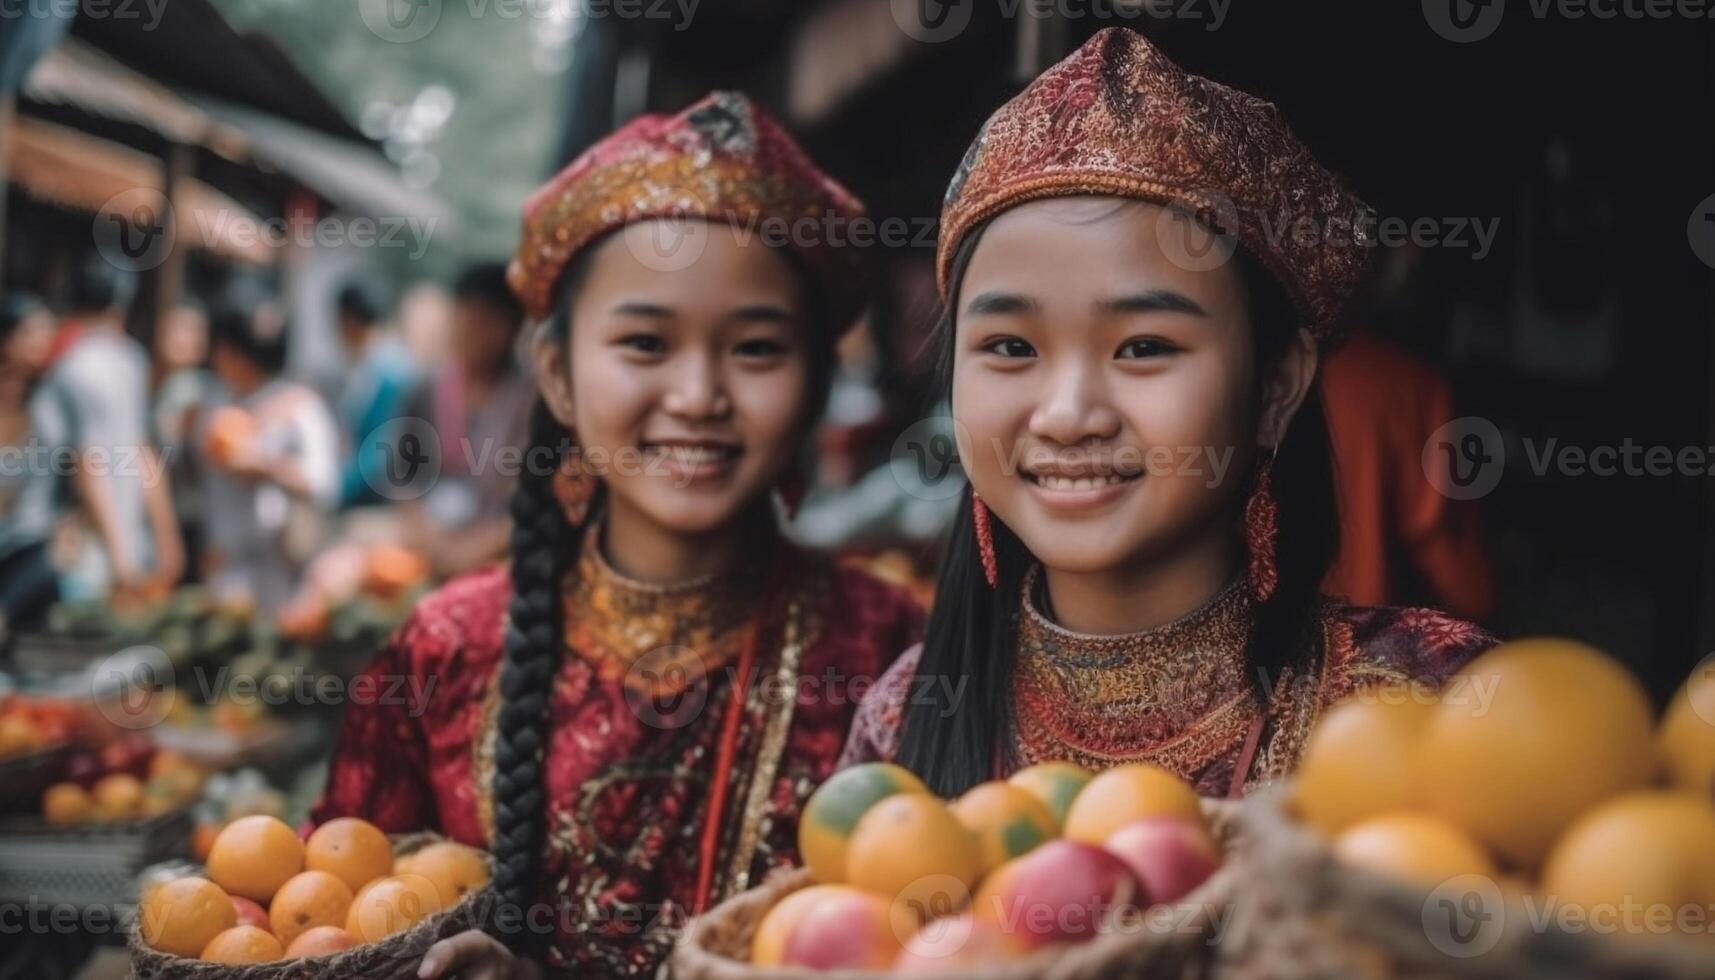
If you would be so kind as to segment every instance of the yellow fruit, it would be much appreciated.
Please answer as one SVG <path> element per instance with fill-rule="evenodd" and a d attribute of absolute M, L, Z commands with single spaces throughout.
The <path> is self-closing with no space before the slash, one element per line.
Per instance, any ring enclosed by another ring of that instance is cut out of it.
<path fill-rule="evenodd" d="M 1411 806 L 1415 800 L 1414 752 L 1419 735 L 1432 715 L 1433 705 L 1403 688 L 1386 688 L 1364 693 L 1329 710 L 1317 723 L 1308 740 L 1294 783 L 1294 806 L 1304 822 L 1331 836 L 1366 818 Z"/>
<path fill-rule="evenodd" d="M 354 891 L 371 881 L 391 874 L 393 870 L 393 851 L 387 836 L 376 826 L 364 820 L 346 817 L 330 820 L 311 833 L 305 844 L 305 867 L 310 870 L 326 871 L 335 875 Z"/>
<path fill-rule="evenodd" d="M 952 813 L 977 839 L 981 853 L 983 873 L 1027 852 L 1058 834 L 1058 824 L 1049 808 L 1033 794 L 1008 782 L 994 781 L 974 787 L 948 806 Z"/>
<path fill-rule="evenodd" d="M 353 901 L 352 892 L 340 878 L 326 871 L 311 870 L 302 872 L 288 880 L 276 893 L 268 909 L 270 929 L 283 944 L 289 944 L 305 932 L 316 927 L 344 925 Z"/>
<path fill-rule="evenodd" d="M 237 925 L 237 913 L 228 895 L 217 885 L 202 878 L 182 878 L 160 884 L 150 889 L 139 907 L 140 929 L 143 940 L 154 949 L 181 957 L 197 957 L 216 936 Z"/>
<path fill-rule="evenodd" d="M 1608 801 L 1577 820 L 1556 843 L 1543 867 L 1542 895 L 1583 912 L 1592 929 L 1638 935 L 1671 933 L 1681 922 L 1706 934 L 1708 909 L 1715 904 L 1715 804 L 1692 794 L 1676 790 L 1633 792 Z"/>
<path fill-rule="evenodd" d="M 862 816 L 851 836 L 845 876 L 848 883 L 903 907 L 921 920 L 957 912 L 969 902 L 970 890 L 982 872 L 981 855 L 977 840 L 940 800 L 928 794 L 904 793 L 881 799 Z"/>
<path fill-rule="evenodd" d="M 1600 801 L 1643 785 L 1653 775 L 1652 710 L 1643 688 L 1617 661 L 1590 647 L 1570 640 L 1532 639 L 1504 644 L 1476 659 L 1452 678 L 1419 741 L 1416 757 L 1422 803 L 1470 831 L 1493 852 L 1524 869 L 1536 868 L 1557 836 L 1582 813 Z"/>
<path fill-rule="evenodd" d="M 440 895 L 431 881 L 419 875 L 406 874 L 388 877 L 367 886 L 351 905 L 345 926 L 346 930 L 362 943 L 376 942 L 388 936 L 408 929 L 424 919 L 441 911 Z"/>
<path fill-rule="evenodd" d="M 284 883 L 304 869 L 304 846 L 295 833 L 278 818 L 256 815 L 240 818 L 227 825 L 214 840 L 206 864 L 211 879 L 231 894 L 242 896 L 266 905 Z"/>
<path fill-rule="evenodd" d="M 850 767 L 834 774 L 812 794 L 800 818 L 798 839 L 801 857 L 819 883 L 839 883 L 844 881 L 848 844 L 854 829 L 867 810 L 880 800 L 899 793 L 928 794 L 928 788 L 911 771 L 889 763 L 868 763 Z"/>
<path fill-rule="evenodd" d="M 1668 707 L 1657 735 L 1658 750 L 1674 786 L 1715 799 L 1715 668 L 1704 667 L 1686 681 Z"/>
<path fill-rule="evenodd" d="M 48 824 L 58 826 L 74 825 L 87 821 L 94 813 L 94 800 L 78 783 L 66 782 L 50 786 L 44 793 L 42 801 L 42 815 Z"/>
<path fill-rule="evenodd" d="M 91 791 L 95 814 L 100 820 L 121 821 L 133 819 L 141 813 L 144 795 L 143 785 L 137 778 L 128 774 L 119 773 L 107 775 L 95 783 Z"/>
<path fill-rule="evenodd" d="M 1491 858 L 1471 835 L 1436 815 L 1411 812 L 1396 812 L 1368 819 L 1348 828 L 1335 839 L 1332 851 L 1345 863 L 1432 889 L 1453 878 L 1470 874 L 1495 878 L 1497 871 Z"/>
<path fill-rule="evenodd" d="M 1063 825 L 1073 800 L 1094 775 L 1075 763 L 1061 761 L 1037 764 L 1020 770 L 1009 777 L 1008 782 L 1031 793 L 1048 807 L 1055 819 L 1057 829 Z"/>
<path fill-rule="evenodd" d="M 1066 817 L 1063 836 L 1068 839 L 1100 847 L 1118 828 L 1143 817 L 1161 815 L 1181 817 L 1202 824 L 1203 818 L 1196 792 L 1181 778 L 1158 767 L 1145 764 L 1130 764 L 1108 770 L 1096 776 L 1077 794 Z"/>
<path fill-rule="evenodd" d="M 216 935 L 201 952 L 200 959 L 210 962 L 235 965 L 264 963 L 281 959 L 284 955 L 280 941 L 268 932 L 253 926 L 235 926 Z"/>
<path fill-rule="evenodd" d="M 758 926 L 752 941 L 750 962 L 754 965 L 780 965 L 783 961 L 786 943 L 794 926 L 815 903 L 828 896 L 842 893 L 848 889 L 844 886 L 814 885 L 790 893 L 769 909 Z"/>
<path fill-rule="evenodd" d="M 399 874 L 418 874 L 434 883 L 443 908 L 450 909 L 462 901 L 465 896 L 482 888 L 488 883 L 490 876 L 486 852 L 457 842 L 443 841 L 429 845 L 398 860 L 396 869 Z"/>

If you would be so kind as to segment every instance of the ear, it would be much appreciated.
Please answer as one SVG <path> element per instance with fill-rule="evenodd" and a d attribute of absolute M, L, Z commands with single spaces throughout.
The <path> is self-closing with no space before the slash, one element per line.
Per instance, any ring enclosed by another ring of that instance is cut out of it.
<path fill-rule="evenodd" d="M 1264 384 L 1262 413 L 1257 435 L 1258 447 L 1273 449 L 1280 444 L 1292 420 L 1307 396 L 1319 364 L 1318 344 L 1308 330 L 1300 329 Z"/>
<path fill-rule="evenodd" d="M 556 323 L 550 321 L 542 326 L 531 346 L 531 362 L 537 387 L 549 412 L 561 425 L 569 430 L 575 429 L 575 414 L 569 361 L 565 344 L 560 341 Z"/>

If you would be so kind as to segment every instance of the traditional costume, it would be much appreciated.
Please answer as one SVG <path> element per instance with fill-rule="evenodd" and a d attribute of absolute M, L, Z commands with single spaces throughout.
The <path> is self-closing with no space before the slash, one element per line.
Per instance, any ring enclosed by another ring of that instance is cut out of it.
<path fill-rule="evenodd" d="M 759 880 L 768 870 L 796 862 L 796 819 L 811 790 L 832 772 L 860 695 L 921 631 L 921 610 L 904 590 L 766 535 L 743 567 L 680 584 L 654 585 L 628 579 L 604 560 L 598 525 L 587 531 L 563 581 L 564 657 L 553 675 L 543 767 L 547 812 L 541 900 L 556 910 L 546 966 L 580 976 L 653 975 L 686 916 Z M 429 827 L 477 847 L 493 840 L 496 725 L 505 623 L 513 589 L 505 568 L 455 579 L 422 602 L 367 673 L 374 690 L 404 694 L 351 706 L 316 823 L 341 815 L 363 816 L 391 832 Z M 512 284 L 535 317 L 548 313 L 555 281 L 578 250 L 624 224 L 666 217 L 741 224 L 856 215 L 859 204 L 813 166 L 779 126 L 740 96 L 717 93 L 677 116 L 641 118 L 590 150 L 528 203 L 523 245 L 511 268 Z M 852 250 L 804 246 L 796 254 L 842 328 L 856 319 L 864 292 Z"/>
<path fill-rule="evenodd" d="M 943 301 L 952 295 L 956 257 L 965 238 L 989 219 L 1026 201 L 1092 194 L 1137 199 L 1181 209 L 1249 250 L 1283 285 L 1312 333 L 1324 347 L 1338 341 L 1347 304 L 1362 278 L 1373 241 L 1373 214 L 1309 153 L 1268 102 L 1185 72 L 1136 32 L 1110 27 L 1035 81 L 986 122 L 951 183 L 942 218 L 937 275 Z M 1026 575 L 1020 595 L 1007 744 L 996 748 L 996 773 L 1039 761 L 1070 760 L 1095 769 L 1146 761 L 1171 769 L 1211 795 L 1230 795 L 1293 770 L 1309 729 L 1324 707 L 1359 688 L 1391 681 L 1436 685 L 1495 640 L 1481 629 L 1429 609 L 1359 608 L 1325 597 L 1313 613 L 1320 644 L 1280 676 L 1266 678 L 1267 703 L 1257 697 L 1245 654 L 1255 604 L 1273 591 L 1272 510 L 1265 470 L 1245 516 L 1250 573 L 1174 623 L 1118 637 L 1077 633 L 1054 623 L 1038 566 Z M 903 655 L 862 706 L 841 764 L 895 757 L 921 647 Z M 988 513 L 978 497 L 973 503 L 973 521 L 992 584 L 995 570 Z"/>

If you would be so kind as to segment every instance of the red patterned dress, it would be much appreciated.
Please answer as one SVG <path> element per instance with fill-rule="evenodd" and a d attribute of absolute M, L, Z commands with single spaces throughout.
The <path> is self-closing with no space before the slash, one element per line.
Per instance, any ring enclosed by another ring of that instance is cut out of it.
<path fill-rule="evenodd" d="M 667 588 L 629 580 L 606 564 L 590 532 L 565 597 L 568 646 L 556 679 L 546 769 L 548 805 L 544 877 L 556 915 L 547 967 L 580 976 L 652 975 L 695 900 L 700 836 L 707 820 L 715 755 L 766 569 L 756 568 Z M 786 548 L 788 599 L 763 629 L 741 716 L 714 877 L 714 901 L 742 889 L 776 867 L 796 863 L 796 817 L 811 790 L 832 772 L 861 695 L 921 632 L 922 611 L 903 591 L 844 565 Z M 494 727 L 504 617 L 511 593 L 507 571 L 499 568 L 454 580 L 423 601 L 366 673 L 378 696 L 349 708 L 324 798 L 311 813 L 314 824 L 345 815 L 364 817 L 390 832 L 429 828 L 476 847 L 489 845 L 493 816 Z"/>
<path fill-rule="evenodd" d="M 1353 606 L 1324 598 L 1319 613 L 1324 650 L 1303 669 L 1267 679 L 1271 695 L 1262 720 L 1243 651 L 1251 628 L 1251 601 L 1242 579 L 1181 619 L 1144 632 L 1114 636 L 1077 633 L 1059 626 L 1043 611 L 1044 591 L 1035 587 L 1040 567 L 1026 576 L 1013 681 L 1011 751 L 999 753 L 996 778 L 1036 762 L 1069 760 L 1096 771 L 1129 762 L 1153 762 L 1191 781 L 1203 795 L 1226 796 L 1254 727 L 1260 740 L 1242 784 L 1247 790 L 1294 771 L 1310 729 L 1323 709 L 1356 690 L 1384 684 L 1406 684 L 1437 691 L 1460 666 L 1498 641 L 1481 628 L 1429 609 Z M 863 701 L 839 765 L 895 758 L 907 701 L 915 689 L 920 645 L 904 653 Z"/>

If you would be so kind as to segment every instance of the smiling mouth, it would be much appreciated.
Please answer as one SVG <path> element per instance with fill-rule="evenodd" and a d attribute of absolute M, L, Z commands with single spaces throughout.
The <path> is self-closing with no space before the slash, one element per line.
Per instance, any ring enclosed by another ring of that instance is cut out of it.
<path fill-rule="evenodd" d="M 645 453 L 687 469 L 723 466 L 732 462 L 742 455 L 742 449 L 735 445 L 711 443 L 658 443 L 644 442 L 639 446 Z"/>
<path fill-rule="evenodd" d="M 1045 489 L 1060 492 L 1074 492 L 1094 490 L 1129 483 L 1138 479 L 1138 475 L 1111 474 L 1073 477 L 1054 474 L 1027 473 L 1022 475 L 1029 481 Z"/>

